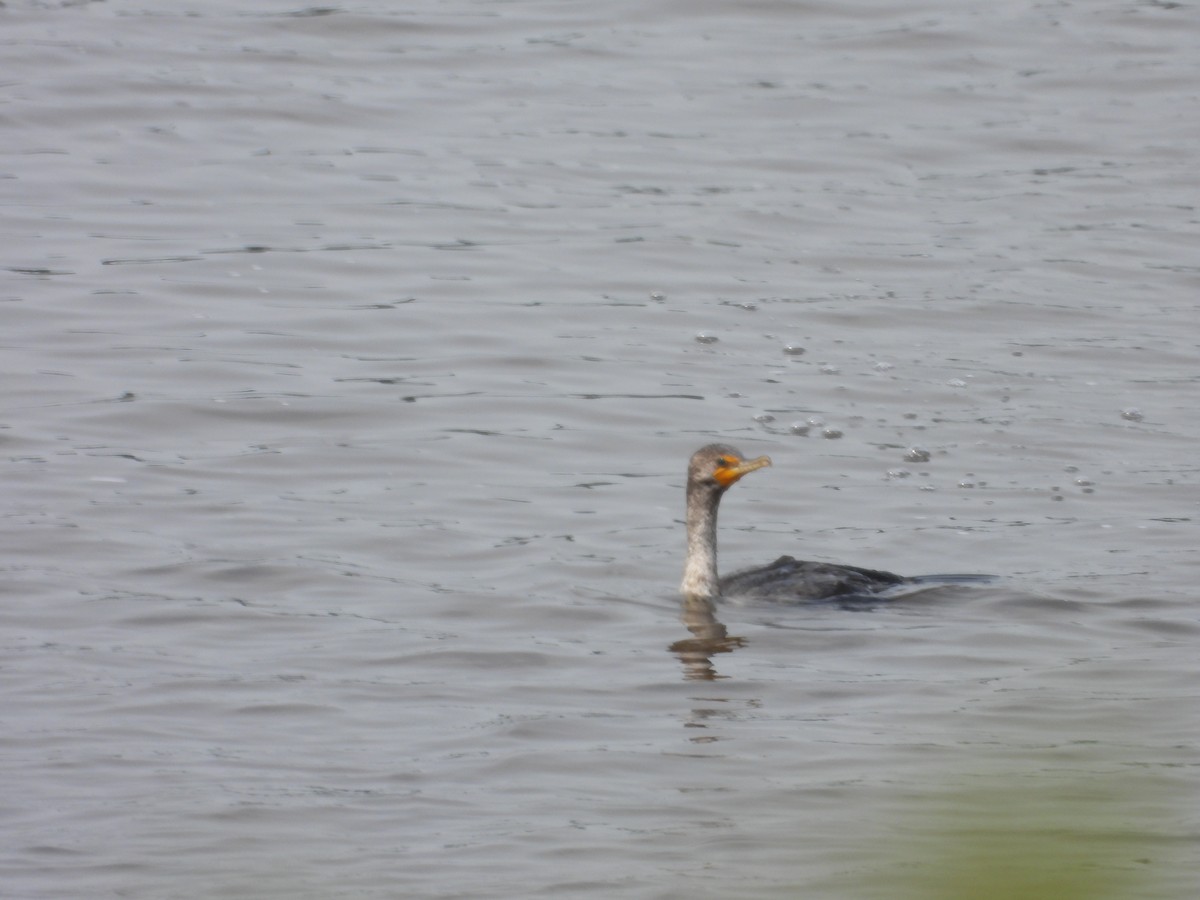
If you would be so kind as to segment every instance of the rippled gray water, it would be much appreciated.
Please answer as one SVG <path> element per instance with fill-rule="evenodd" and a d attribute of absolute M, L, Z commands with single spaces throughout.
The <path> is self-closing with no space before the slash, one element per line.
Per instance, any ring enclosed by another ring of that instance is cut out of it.
<path fill-rule="evenodd" d="M 1192 899 L 1197 887 L 1198 436 L 1200 19 L 1192 3 L 563 3 L 157 4 L 10 1 L 0 9 L 3 358 L 3 788 L 0 892 L 5 898 L 964 897 L 961 884 L 999 884 L 997 896 Z M 876 609 L 680 608 L 682 481 L 687 455 L 715 438 L 775 460 L 729 493 L 722 515 L 722 560 L 729 568 L 792 553 L 902 572 L 995 572 L 992 585 L 940 588 Z"/>

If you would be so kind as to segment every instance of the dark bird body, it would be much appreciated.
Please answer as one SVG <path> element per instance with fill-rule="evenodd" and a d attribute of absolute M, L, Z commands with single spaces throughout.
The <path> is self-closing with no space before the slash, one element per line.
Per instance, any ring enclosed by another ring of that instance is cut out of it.
<path fill-rule="evenodd" d="M 867 595 L 910 582 L 907 578 L 889 572 L 844 565 L 801 560 L 788 556 L 783 556 L 766 566 L 741 570 L 719 579 L 720 596 L 748 600 L 763 600 L 779 602 L 816 600 L 853 595 Z"/>

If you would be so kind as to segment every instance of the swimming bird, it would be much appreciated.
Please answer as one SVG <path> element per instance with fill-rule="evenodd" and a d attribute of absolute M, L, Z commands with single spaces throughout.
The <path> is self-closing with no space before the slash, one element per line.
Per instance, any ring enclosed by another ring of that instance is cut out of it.
<path fill-rule="evenodd" d="M 719 503 L 726 490 L 748 473 L 772 465 L 767 455 L 748 460 L 735 448 L 722 444 L 710 444 L 696 451 L 690 459 L 686 493 L 687 556 L 680 591 L 688 600 L 714 600 L 720 598 L 744 600 L 766 600 L 785 603 L 874 594 L 897 585 L 922 582 L 926 579 L 910 579 L 888 572 L 828 563 L 798 560 L 785 555 L 764 567 L 741 570 L 723 578 L 718 576 L 716 528 Z"/>

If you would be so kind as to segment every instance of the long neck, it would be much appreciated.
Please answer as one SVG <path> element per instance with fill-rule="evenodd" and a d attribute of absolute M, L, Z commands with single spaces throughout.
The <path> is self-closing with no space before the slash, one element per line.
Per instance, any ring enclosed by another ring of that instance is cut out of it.
<path fill-rule="evenodd" d="M 684 573 L 680 589 L 684 596 L 693 599 L 712 599 L 719 596 L 719 585 L 717 567 L 717 548 L 716 537 L 717 513 L 720 493 L 689 484 L 687 495 L 686 525 L 687 529 L 687 553 Z"/>

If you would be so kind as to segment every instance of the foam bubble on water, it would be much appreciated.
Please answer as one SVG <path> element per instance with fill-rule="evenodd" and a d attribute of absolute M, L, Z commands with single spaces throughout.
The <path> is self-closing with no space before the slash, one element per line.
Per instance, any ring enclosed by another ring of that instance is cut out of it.
<path fill-rule="evenodd" d="M 928 462 L 931 458 L 931 452 L 921 447 L 914 446 L 905 451 L 904 460 L 911 462 Z"/>
<path fill-rule="evenodd" d="M 791 433 L 801 436 L 808 436 L 811 426 L 807 423 L 797 421 L 791 423 L 789 427 Z"/>
<path fill-rule="evenodd" d="M 1120 414 L 1123 419 L 1130 421 L 1141 422 L 1144 418 L 1144 414 L 1136 408 L 1132 407 L 1128 407 L 1121 410 Z"/>
<path fill-rule="evenodd" d="M 788 343 L 784 345 L 783 350 L 784 354 L 791 356 L 801 356 L 806 352 L 806 348 L 794 343 Z"/>
<path fill-rule="evenodd" d="M 842 438 L 844 436 L 842 430 L 831 427 L 828 427 L 822 430 L 822 438 L 833 440 Z"/>
<path fill-rule="evenodd" d="M 699 343 L 706 344 L 718 343 L 719 339 L 716 335 L 706 331 L 700 331 L 695 336 L 694 340 Z"/>

